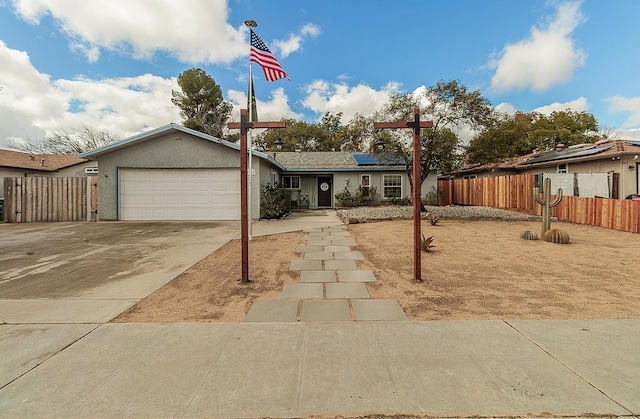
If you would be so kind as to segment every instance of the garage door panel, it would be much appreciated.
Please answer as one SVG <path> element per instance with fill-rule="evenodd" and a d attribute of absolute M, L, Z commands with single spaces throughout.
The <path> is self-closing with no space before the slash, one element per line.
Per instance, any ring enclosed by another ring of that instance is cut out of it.
<path fill-rule="evenodd" d="M 119 219 L 128 220 L 238 220 L 240 216 L 239 170 L 233 169 L 189 170 L 173 169 L 119 169 L 119 202 L 120 206 Z"/>

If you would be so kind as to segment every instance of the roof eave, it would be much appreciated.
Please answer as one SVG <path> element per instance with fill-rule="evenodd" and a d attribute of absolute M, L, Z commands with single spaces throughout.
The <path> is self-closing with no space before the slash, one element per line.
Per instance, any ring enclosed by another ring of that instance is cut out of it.
<path fill-rule="evenodd" d="M 87 159 L 94 160 L 100 156 L 132 145 L 139 142 L 151 139 L 161 134 L 172 131 L 178 131 L 204 139 L 216 143 L 223 145 L 236 150 L 240 149 L 239 145 L 209 135 L 201 132 L 197 131 L 172 123 L 167 125 L 136 135 L 115 143 L 93 150 L 79 154 L 78 157 Z"/>

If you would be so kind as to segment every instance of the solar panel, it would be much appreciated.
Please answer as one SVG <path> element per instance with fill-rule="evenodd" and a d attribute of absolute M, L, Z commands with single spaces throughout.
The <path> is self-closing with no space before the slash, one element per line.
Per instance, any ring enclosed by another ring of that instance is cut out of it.
<path fill-rule="evenodd" d="M 368 154 L 358 153 L 353 153 L 352 156 L 353 159 L 358 166 L 366 166 L 377 165 L 378 163 L 376 156 Z"/>
<path fill-rule="evenodd" d="M 387 165 L 404 165 L 404 161 L 401 157 L 389 154 L 382 155 L 378 157 L 374 155 L 370 154 L 360 153 L 353 153 L 352 157 L 355 162 L 357 166 L 364 166 Z"/>
<path fill-rule="evenodd" d="M 611 149 L 613 147 L 606 147 L 602 148 L 594 147 L 583 149 L 576 149 L 574 150 L 568 149 L 560 151 L 552 151 L 536 157 L 534 157 L 522 163 L 523 165 L 536 163 L 548 161 L 561 160 L 571 158 L 589 156 L 598 154 Z"/>

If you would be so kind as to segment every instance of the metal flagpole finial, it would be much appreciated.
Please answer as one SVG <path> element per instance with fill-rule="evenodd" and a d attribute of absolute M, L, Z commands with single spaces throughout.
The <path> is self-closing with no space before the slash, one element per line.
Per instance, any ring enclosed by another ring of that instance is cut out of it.
<path fill-rule="evenodd" d="M 257 25 L 256 21 L 252 20 L 247 20 L 245 21 L 244 22 L 245 26 L 250 27 L 250 28 L 257 27 Z"/>

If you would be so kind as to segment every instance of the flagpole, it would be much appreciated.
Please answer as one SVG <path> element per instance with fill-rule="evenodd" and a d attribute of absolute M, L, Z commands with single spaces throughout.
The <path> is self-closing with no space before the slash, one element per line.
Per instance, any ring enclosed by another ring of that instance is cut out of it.
<path fill-rule="evenodd" d="M 248 206 L 249 210 L 248 225 L 248 238 L 250 242 L 252 239 L 252 180 L 253 174 L 252 163 L 253 159 L 252 148 L 252 129 L 250 128 L 247 133 L 248 151 L 248 170 L 247 174 L 248 178 Z M 249 105 L 248 110 L 248 118 L 249 122 L 255 122 L 253 119 L 253 101 L 251 95 L 253 91 L 252 63 L 250 58 L 249 67 L 249 80 L 248 101 Z M 243 23 L 252 30 L 253 27 L 257 27 L 257 23 L 253 20 L 247 20 Z"/>
<path fill-rule="evenodd" d="M 248 151 L 249 155 L 248 166 L 248 197 L 249 215 L 248 220 L 249 224 L 248 229 L 248 235 L 250 242 L 252 239 L 252 180 L 253 175 L 252 162 L 253 158 L 252 149 L 252 129 L 249 129 L 247 137 L 248 143 Z M 253 101 L 251 97 L 249 97 L 249 122 L 256 122 L 253 119 Z M 253 92 L 252 64 L 250 61 L 249 70 L 249 76 L 250 80 L 249 85 L 250 92 Z"/>

